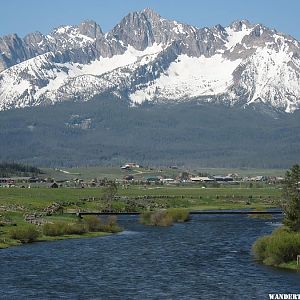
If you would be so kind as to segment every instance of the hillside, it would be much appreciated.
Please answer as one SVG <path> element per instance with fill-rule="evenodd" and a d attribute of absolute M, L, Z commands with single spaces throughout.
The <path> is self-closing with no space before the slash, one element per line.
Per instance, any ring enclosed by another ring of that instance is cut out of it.
<path fill-rule="evenodd" d="M 246 109 L 232 108 L 222 105 L 203 104 L 196 101 L 174 105 L 166 104 L 153 105 L 146 103 L 140 106 L 133 107 L 112 96 L 106 95 L 87 102 L 61 103 L 55 105 L 12 110 L 0 112 L 0 140 L 5 141 L 0 148 L 0 160 L 9 159 L 41 166 L 59 166 L 66 167 L 92 165 L 112 165 L 117 166 L 128 161 L 135 161 L 144 165 L 164 166 L 176 165 L 208 167 L 241 167 L 286 168 L 299 161 L 300 133 L 300 113 L 288 114 L 275 111 L 266 113 L 256 107 L 250 107 Z"/>

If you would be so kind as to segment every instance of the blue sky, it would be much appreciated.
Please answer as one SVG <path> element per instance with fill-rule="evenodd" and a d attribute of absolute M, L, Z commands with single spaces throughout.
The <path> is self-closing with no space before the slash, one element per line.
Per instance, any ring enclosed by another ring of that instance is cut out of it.
<path fill-rule="evenodd" d="M 277 0 L 207 0 L 205 1 L 199 0 L 95 0 L 4 0 L 1 3 L 0 32 L 0 36 L 12 33 L 16 33 L 22 36 L 30 32 L 39 31 L 46 34 L 54 28 L 60 25 L 69 24 L 77 24 L 84 20 L 91 19 L 95 20 L 105 32 L 109 30 L 127 14 L 131 11 L 141 10 L 146 7 L 150 7 L 166 18 L 173 19 L 199 27 L 212 26 L 219 24 L 225 26 L 238 19 L 247 19 L 254 23 L 261 23 L 267 26 L 292 35 L 300 40 L 300 20 L 299 16 L 300 6 L 300 0 L 287 0 L 283 1 Z"/>

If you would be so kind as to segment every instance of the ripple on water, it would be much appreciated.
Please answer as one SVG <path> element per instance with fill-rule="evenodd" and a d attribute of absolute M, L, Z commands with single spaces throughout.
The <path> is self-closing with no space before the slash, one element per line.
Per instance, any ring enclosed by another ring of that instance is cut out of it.
<path fill-rule="evenodd" d="M 257 237 L 263 234 L 269 234 L 273 229 L 272 223 L 259 219 L 254 220 L 243 216 L 193 216 L 193 221 L 166 228 L 146 227 L 138 223 L 136 217 L 124 217 L 119 219 L 126 230 L 117 235 L 87 239 L 67 240 L 48 243 L 40 243 L 32 245 L 1 250 L 0 255 L 1 264 L 0 287 L 2 299 L 133 299 L 242 299 L 266 299 L 269 293 L 286 291 L 298 293 L 300 274 L 272 269 L 254 262 L 250 252 L 252 244 Z"/>

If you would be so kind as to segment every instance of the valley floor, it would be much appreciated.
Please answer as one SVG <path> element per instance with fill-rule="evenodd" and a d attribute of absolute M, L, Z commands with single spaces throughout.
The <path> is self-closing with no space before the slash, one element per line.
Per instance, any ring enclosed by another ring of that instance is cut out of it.
<path fill-rule="evenodd" d="M 33 188 L 0 188 L 0 248 L 22 244 L 19 240 L 13 239 L 10 233 L 13 228 L 25 228 L 29 223 L 37 224 L 36 226 L 40 231 L 44 224 L 61 222 L 75 224 L 78 220 L 75 214 L 70 213 L 86 211 L 90 212 L 97 211 L 128 212 L 153 210 L 173 208 L 185 208 L 191 210 L 226 209 L 252 209 L 261 210 L 272 207 L 276 207 L 280 198 L 281 190 L 275 187 L 247 188 L 240 188 L 235 186 L 218 188 L 203 188 L 199 185 L 189 186 L 158 186 L 154 185 L 148 186 L 130 185 L 126 187 L 119 187 L 116 195 L 108 200 L 105 187 L 97 188 L 64 188 L 52 189 L 39 187 Z M 37 241 L 100 236 L 109 233 L 97 232 L 86 232 L 81 234 L 66 234 L 54 237 L 42 235 L 38 237 Z"/>

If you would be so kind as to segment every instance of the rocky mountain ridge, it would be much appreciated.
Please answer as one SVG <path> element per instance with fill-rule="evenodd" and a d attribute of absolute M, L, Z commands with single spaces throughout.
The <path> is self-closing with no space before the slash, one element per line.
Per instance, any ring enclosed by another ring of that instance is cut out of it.
<path fill-rule="evenodd" d="M 15 34 L 0 38 L 0 110 L 30 106 L 45 105 L 68 100 L 86 101 L 104 93 L 111 93 L 134 104 L 146 102 L 179 102 L 198 99 L 203 102 L 219 102 L 243 107 L 249 105 L 261 104 L 287 112 L 293 112 L 300 108 L 300 43 L 292 37 L 275 31 L 259 24 L 252 24 L 245 20 L 237 21 L 226 27 L 219 25 L 209 28 L 200 28 L 165 19 L 149 8 L 142 11 L 130 13 L 108 33 L 103 33 L 99 25 L 92 21 L 86 21 L 76 26 L 62 26 L 45 35 L 38 32 L 29 34 L 22 39 Z"/>

